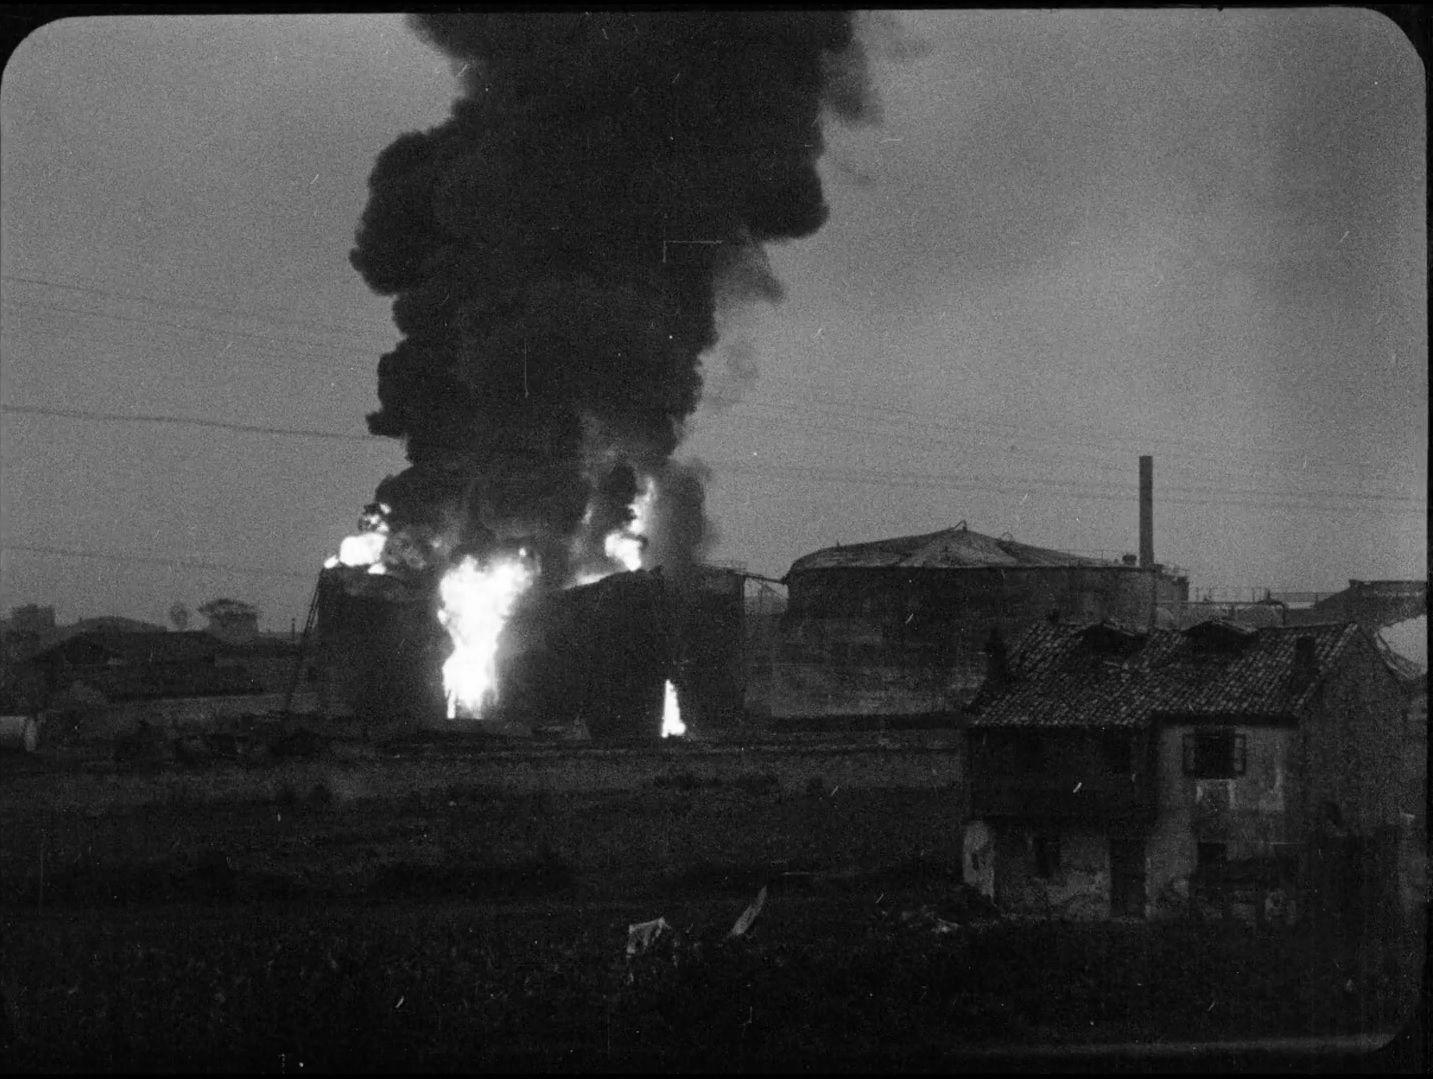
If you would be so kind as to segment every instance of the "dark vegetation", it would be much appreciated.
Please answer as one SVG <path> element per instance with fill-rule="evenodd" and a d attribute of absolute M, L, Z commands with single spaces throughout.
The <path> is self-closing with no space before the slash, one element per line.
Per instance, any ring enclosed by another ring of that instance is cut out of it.
<path fill-rule="evenodd" d="M 196 796 L 192 773 L 136 771 L 154 789 L 151 804 L 99 811 L 80 806 L 36 809 L 0 792 L 0 985 L 5 1001 L 5 1071 L 226 1070 L 246 1071 L 948 1069 L 948 1055 L 987 1046 L 1361 1033 L 1395 1028 L 1413 995 L 1422 939 L 1389 945 L 1322 926 L 1264 929 L 1228 922 L 1066 924 L 1014 922 L 960 883 L 944 791 L 845 789 L 820 779 L 787 789 L 758 767 L 717 781 L 677 767 L 641 791 L 501 792 L 452 779 L 427 789 L 355 795 L 382 785 L 302 765 L 266 773 L 263 799 L 218 805 Z M 662 917 L 672 926 L 647 951 L 628 957 L 628 926 Z M 726 939 L 736 919 L 764 886 L 765 903 L 746 935 Z"/>
<path fill-rule="evenodd" d="M 1036 925 L 996 922 L 943 933 L 889 905 L 864 897 L 769 902 L 746 937 L 723 939 L 742 904 L 707 901 L 662 907 L 571 903 L 213 907 L 153 907 L 125 913 L 6 916 L 6 994 L 16 1026 L 9 1061 L 14 1070 L 195 1070 L 322 1071 L 661 1068 L 748 1069 L 884 1061 L 888 1068 L 935 1068 L 943 1052 L 987 1044 L 1231 1038 L 1272 1034 L 1362 1032 L 1396 1022 L 1408 990 L 1392 973 L 1352 966 L 1345 946 L 1296 934 L 1269 936 L 1243 926 Z M 676 928 L 641 955 L 626 956 L 626 926 L 662 910 Z"/>

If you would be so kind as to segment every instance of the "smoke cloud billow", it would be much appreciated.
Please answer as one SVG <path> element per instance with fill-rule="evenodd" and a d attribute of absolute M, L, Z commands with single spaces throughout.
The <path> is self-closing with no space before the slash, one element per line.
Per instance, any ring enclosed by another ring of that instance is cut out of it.
<path fill-rule="evenodd" d="M 373 434 L 404 438 L 411 467 L 379 487 L 397 528 L 457 528 L 456 542 L 473 548 L 520 536 L 537 544 L 545 565 L 569 566 L 600 527 L 625 521 L 641 475 L 655 477 L 663 520 L 661 547 L 674 564 L 695 556 L 704 538 L 700 470 L 669 461 L 702 390 L 700 357 L 716 343 L 718 306 L 779 298 L 762 244 L 810 235 L 828 216 L 815 163 L 823 150 L 822 113 L 850 122 L 869 115 L 864 60 L 848 13 L 643 12 L 418 16 L 414 27 L 456 62 L 464 88 L 446 123 L 399 138 L 377 159 L 352 261 L 374 291 L 390 295 L 402 341 L 379 362 L 378 409 L 367 418 Z"/>

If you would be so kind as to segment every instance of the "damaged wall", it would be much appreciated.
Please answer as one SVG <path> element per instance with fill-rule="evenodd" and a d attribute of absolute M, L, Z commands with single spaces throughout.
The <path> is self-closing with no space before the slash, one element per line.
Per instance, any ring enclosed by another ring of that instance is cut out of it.
<path fill-rule="evenodd" d="M 1006 913 L 1075 920 L 1095 920 L 1109 918 L 1111 901 L 1110 839 L 1103 831 L 1060 824 L 1045 827 L 1029 824 L 984 823 L 993 836 L 993 876 L 995 901 Z"/>
<path fill-rule="evenodd" d="M 1225 779 L 1202 779 L 1184 773 L 1185 737 L 1212 729 L 1209 723 L 1164 724 L 1158 733 L 1157 816 L 1149 840 L 1147 863 L 1151 897 L 1182 888 L 1195 870 L 1199 843 L 1223 844 L 1228 861 L 1275 856 L 1285 845 L 1297 843 L 1300 834 L 1290 808 L 1300 800 L 1299 776 L 1289 765 L 1297 731 L 1291 726 L 1248 725 L 1223 727 L 1243 737 L 1245 774 Z"/>
<path fill-rule="evenodd" d="M 1406 781 L 1405 694 L 1366 638 L 1359 637 L 1305 706 L 1299 724 L 1232 723 L 1223 728 L 1243 737 L 1244 774 L 1225 779 L 1203 779 L 1184 774 L 1184 736 L 1216 728 L 1211 723 L 1164 723 L 1160 729 L 1157 820 L 1148 852 L 1151 896 L 1178 893 L 1196 869 L 1200 843 L 1218 845 L 1210 850 L 1231 862 L 1268 858 L 1301 864 L 1311 841 L 1322 834 L 1372 835 L 1382 829 L 1396 829 L 1416 808 L 1417 796 Z"/>
<path fill-rule="evenodd" d="M 1297 767 L 1308 777 L 1302 798 L 1295 806 L 1303 829 L 1317 828 L 1324 803 L 1335 803 L 1346 829 L 1367 835 L 1377 828 L 1398 825 L 1401 813 L 1418 810 L 1415 793 L 1400 779 L 1406 772 L 1408 695 L 1376 651 L 1370 639 L 1360 634 L 1332 677 L 1320 687 L 1299 734 Z"/>

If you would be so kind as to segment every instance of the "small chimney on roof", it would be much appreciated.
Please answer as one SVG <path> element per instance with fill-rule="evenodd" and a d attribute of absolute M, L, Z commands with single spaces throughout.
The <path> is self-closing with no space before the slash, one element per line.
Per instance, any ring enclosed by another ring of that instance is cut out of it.
<path fill-rule="evenodd" d="M 1296 637 L 1292 674 L 1292 679 L 1296 687 L 1302 688 L 1318 678 L 1319 670 L 1316 654 L 1316 639 L 1311 635 L 1304 634 Z"/>
<path fill-rule="evenodd" d="M 1139 458 L 1139 564 L 1141 568 L 1151 568 L 1155 565 L 1154 556 L 1153 511 L 1153 456 L 1146 455 Z"/>

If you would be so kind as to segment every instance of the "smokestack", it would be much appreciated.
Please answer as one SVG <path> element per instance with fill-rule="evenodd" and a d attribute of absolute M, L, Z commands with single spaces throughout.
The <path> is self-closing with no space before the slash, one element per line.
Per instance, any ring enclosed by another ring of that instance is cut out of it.
<path fill-rule="evenodd" d="M 1139 458 L 1139 565 L 1143 568 L 1151 568 L 1155 565 L 1153 523 L 1153 457 L 1146 455 Z"/>

